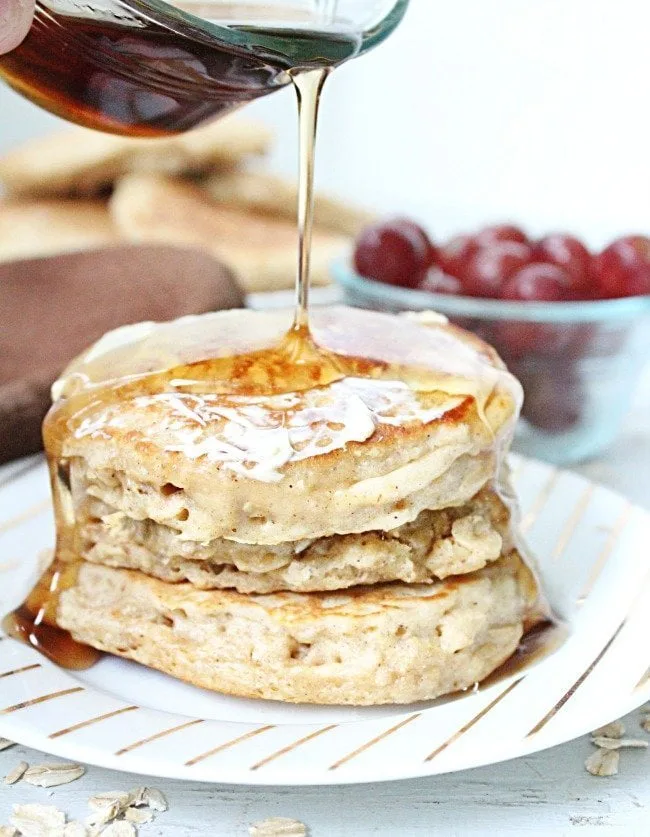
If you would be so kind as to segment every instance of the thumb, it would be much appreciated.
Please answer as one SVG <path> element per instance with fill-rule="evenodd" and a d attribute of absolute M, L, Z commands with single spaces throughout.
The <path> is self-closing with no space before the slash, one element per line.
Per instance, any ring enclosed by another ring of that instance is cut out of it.
<path fill-rule="evenodd" d="M 0 55 L 13 49 L 20 44 L 25 37 L 31 25 L 34 13 L 34 0 L 0 0 Z"/>

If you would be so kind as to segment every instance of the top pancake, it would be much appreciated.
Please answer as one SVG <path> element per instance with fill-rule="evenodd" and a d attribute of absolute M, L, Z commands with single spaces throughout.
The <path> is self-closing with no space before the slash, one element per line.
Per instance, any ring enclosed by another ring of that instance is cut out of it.
<path fill-rule="evenodd" d="M 434 318 L 428 324 L 389 315 L 341 309 L 314 312 L 314 336 L 334 352 L 348 351 L 389 365 L 371 367 L 380 378 L 343 377 L 300 391 L 270 395 L 237 389 L 237 382 L 201 380 L 199 389 L 190 387 L 192 370 L 202 371 L 201 363 L 184 369 L 180 385 L 172 373 L 153 389 L 138 384 L 135 376 L 216 355 L 241 354 L 247 342 L 249 351 L 267 344 L 271 334 L 281 335 L 287 321 L 283 315 L 246 311 L 222 312 L 161 327 L 143 326 L 139 341 L 136 332 L 116 332 L 74 365 L 55 391 L 69 395 L 84 385 L 79 410 L 70 409 L 81 396 L 56 406 L 49 425 L 61 412 L 66 430 L 57 453 L 71 461 L 72 484 L 84 484 L 84 490 L 134 519 L 149 519 L 172 527 L 184 538 L 203 542 L 219 537 L 246 543 L 274 544 L 335 534 L 392 529 L 415 519 L 422 510 L 464 504 L 496 473 L 502 448 L 508 443 L 519 406 L 520 389 L 488 346 Z M 128 373 L 137 384 L 129 390 L 107 392 L 96 387 L 109 374 L 123 381 Z"/>

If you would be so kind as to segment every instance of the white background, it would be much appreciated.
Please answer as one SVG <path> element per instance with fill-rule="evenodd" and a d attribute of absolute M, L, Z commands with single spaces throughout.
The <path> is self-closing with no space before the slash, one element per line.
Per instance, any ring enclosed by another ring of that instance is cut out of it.
<path fill-rule="evenodd" d="M 370 55 L 339 70 L 331 81 L 324 102 L 318 173 L 320 184 L 388 212 L 409 211 L 427 221 L 433 232 L 441 235 L 490 220 L 514 218 L 537 232 L 561 227 L 577 231 L 595 245 L 619 232 L 650 230 L 650 4 L 642 0 L 413 0 L 405 22 L 389 42 Z M 250 109 L 279 129 L 272 166 L 288 173 L 295 169 L 295 112 L 290 90 L 251 105 Z M 0 86 L 0 150 L 28 136 L 46 131 L 57 121 Z"/>

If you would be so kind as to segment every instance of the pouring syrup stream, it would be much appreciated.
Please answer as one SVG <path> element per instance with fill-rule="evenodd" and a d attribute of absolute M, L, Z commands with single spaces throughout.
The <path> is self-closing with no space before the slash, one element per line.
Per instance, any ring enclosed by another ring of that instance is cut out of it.
<path fill-rule="evenodd" d="M 324 85 L 331 71 L 329 67 L 291 75 L 298 97 L 299 129 L 299 175 L 298 214 L 299 255 L 293 330 L 297 332 L 308 331 L 309 280 L 310 274 L 311 245 L 313 232 L 315 147 L 320 99 Z"/>

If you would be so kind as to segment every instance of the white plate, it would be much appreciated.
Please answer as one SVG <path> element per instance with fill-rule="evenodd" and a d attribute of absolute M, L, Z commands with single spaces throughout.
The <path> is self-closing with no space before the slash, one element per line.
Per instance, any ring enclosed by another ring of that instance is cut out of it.
<path fill-rule="evenodd" d="M 27 646 L 0 636 L 0 736 L 77 761 L 146 774 L 223 783 L 290 785 L 368 782 L 444 773 L 504 760 L 562 743 L 628 712 L 650 698 L 650 655 L 646 649 L 650 628 L 650 516 L 618 495 L 572 474 L 530 460 L 513 459 L 516 486 L 521 501 L 524 529 L 539 559 L 545 586 L 556 611 L 566 620 L 570 636 L 559 649 L 527 670 L 455 699 L 409 707 L 366 709 L 301 707 L 223 697 L 184 684 L 130 662 L 108 656 L 86 673 L 64 672 Z M 35 579 L 38 553 L 52 545 L 53 529 L 46 470 L 39 457 L 0 469 L 0 615 L 19 604 Z"/>

